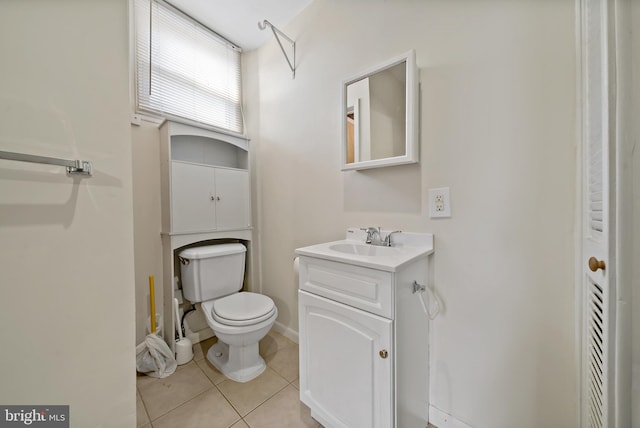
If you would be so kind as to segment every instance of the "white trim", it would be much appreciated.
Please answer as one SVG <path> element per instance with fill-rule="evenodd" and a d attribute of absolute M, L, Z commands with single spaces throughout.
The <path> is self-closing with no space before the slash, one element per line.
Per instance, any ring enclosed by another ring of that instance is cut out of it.
<path fill-rule="evenodd" d="M 582 349 L 583 301 L 583 294 L 582 290 L 583 278 L 582 264 L 583 256 L 582 240 L 583 228 L 583 176 L 582 145 L 584 116 L 583 100 L 582 96 L 583 90 L 583 38 L 583 15 L 582 0 L 575 0 L 576 74 L 576 169 L 574 237 L 574 269 L 575 273 L 574 284 L 574 332 L 575 338 L 574 357 L 576 372 L 576 382 L 575 387 L 579 398 L 574 409 L 578 426 L 582 426 L 581 420 L 582 416 Z"/>
<path fill-rule="evenodd" d="M 633 100 L 632 39 L 631 2 L 615 1 L 612 5 L 610 29 L 612 74 L 614 77 L 612 86 L 614 94 L 614 107 L 615 116 L 612 126 L 614 130 L 613 144 L 615 168 L 614 210 L 615 220 L 614 252 L 615 256 L 615 307 L 614 394 L 614 420 L 617 427 L 631 426 L 633 405 L 632 398 L 632 293 L 633 240 L 628 231 L 633 229 L 633 174 L 631 160 L 633 153 L 633 134 L 630 127 L 634 120 L 632 106 Z"/>
<path fill-rule="evenodd" d="M 231 144 L 245 151 L 249 152 L 249 139 L 245 136 L 243 136 L 226 132 L 221 132 L 210 127 L 203 127 L 186 123 L 183 121 L 163 120 L 163 122 L 167 124 L 170 136 L 198 136 L 221 141 Z"/>
<path fill-rule="evenodd" d="M 132 125 L 139 126 L 144 122 L 151 124 L 159 128 L 166 120 L 162 117 L 152 116 L 142 113 L 138 112 L 139 113 L 132 113 L 130 118 L 130 122 Z"/>
<path fill-rule="evenodd" d="M 439 428 L 472 428 L 472 426 L 465 423 L 448 414 L 430 404 L 429 409 L 429 423 Z"/>
<path fill-rule="evenodd" d="M 274 324 L 273 329 L 287 338 L 291 340 L 297 344 L 299 343 L 299 337 L 298 332 L 288 327 L 277 321 Z"/>
<path fill-rule="evenodd" d="M 404 54 L 391 59 L 382 64 L 369 68 L 363 72 L 343 80 L 342 87 L 340 118 L 341 140 L 341 171 L 347 171 L 408 164 L 419 163 L 420 159 L 419 144 L 419 92 L 419 73 L 416 63 L 416 51 L 412 49 Z M 360 161 L 347 164 L 347 132 L 345 119 L 347 110 L 347 87 L 351 84 L 368 77 L 378 72 L 386 70 L 404 62 L 406 63 L 406 76 L 405 109 L 406 113 L 405 124 L 405 151 L 404 155 L 379 159 Z"/>
<path fill-rule="evenodd" d="M 132 113 L 137 103 L 137 86 L 135 76 L 135 9 L 134 0 L 128 0 L 127 14 L 128 26 L 128 34 L 127 38 L 128 42 L 128 56 L 129 60 L 128 62 L 129 84 L 129 103 Z"/>

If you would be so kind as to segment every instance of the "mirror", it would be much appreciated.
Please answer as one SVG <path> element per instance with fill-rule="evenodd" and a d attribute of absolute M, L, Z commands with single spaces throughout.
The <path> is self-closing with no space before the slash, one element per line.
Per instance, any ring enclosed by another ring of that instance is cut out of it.
<path fill-rule="evenodd" d="M 344 81 L 342 89 L 342 170 L 355 170 L 413 163 L 417 163 L 419 154 L 417 135 L 418 122 L 417 115 L 418 90 L 417 73 L 415 62 L 415 51 L 413 50 Z"/>

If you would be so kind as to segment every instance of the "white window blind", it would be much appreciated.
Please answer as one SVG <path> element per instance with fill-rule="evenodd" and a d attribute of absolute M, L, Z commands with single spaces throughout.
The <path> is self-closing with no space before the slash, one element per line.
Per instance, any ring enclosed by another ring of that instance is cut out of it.
<path fill-rule="evenodd" d="M 240 50 L 170 5 L 160 0 L 135 0 L 137 110 L 182 118 L 238 133 L 243 133 L 241 102 Z"/>

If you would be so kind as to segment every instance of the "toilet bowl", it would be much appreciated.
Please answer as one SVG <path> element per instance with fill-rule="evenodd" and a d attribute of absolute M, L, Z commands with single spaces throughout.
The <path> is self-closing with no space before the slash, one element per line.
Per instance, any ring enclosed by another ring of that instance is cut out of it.
<path fill-rule="evenodd" d="M 269 331 L 277 318 L 278 312 L 272 300 L 266 296 L 247 292 L 242 292 L 218 300 L 203 302 L 202 306 L 208 326 L 213 330 L 219 341 L 210 348 L 207 354 L 207 358 L 219 371 L 232 380 L 239 382 L 246 382 L 260 375 L 267 368 L 264 360 L 259 354 L 259 342 Z M 221 317 L 216 310 L 223 312 L 228 306 L 229 300 L 237 297 L 248 298 L 252 300 L 263 300 L 263 307 L 271 306 L 260 314 L 256 310 L 236 311 L 237 315 L 230 319 Z M 242 311 L 244 316 L 239 316 Z"/>
<path fill-rule="evenodd" d="M 279 311 L 272 300 L 267 296 L 250 292 L 241 292 L 244 275 L 244 264 L 246 248 L 241 244 L 221 244 L 185 249 L 178 255 L 181 265 L 182 283 L 184 296 L 193 303 L 200 302 L 207 323 L 219 340 L 208 350 L 207 359 L 225 376 L 237 382 L 246 382 L 260 375 L 266 369 L 266 364 L 260 355 L 258 342 L 267 334 L 275 322 Z"/>

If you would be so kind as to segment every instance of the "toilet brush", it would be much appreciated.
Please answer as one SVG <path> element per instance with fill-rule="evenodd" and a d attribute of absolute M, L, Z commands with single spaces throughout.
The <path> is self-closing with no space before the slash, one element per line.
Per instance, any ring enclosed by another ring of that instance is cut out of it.
<path fill-rule="evenodd" d="M 176 342 L 176 361 L 178 365 L 182 365 L 190 362 L 193 358 L 193 346 L 191 341 L 189 338 L 183 337 L 179 313 L 179 304 L 178 299 L 174 298 L 174 305 L 176 326 L 178 333 L 178 339 Z"/>

